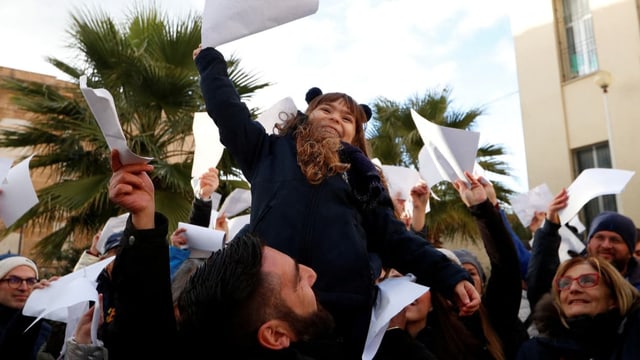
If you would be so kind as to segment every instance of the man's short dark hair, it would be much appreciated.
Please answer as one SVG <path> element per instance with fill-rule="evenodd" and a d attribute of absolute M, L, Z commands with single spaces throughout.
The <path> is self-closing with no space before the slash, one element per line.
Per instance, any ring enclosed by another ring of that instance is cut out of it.
<path fill-rule="evenodd" d="M 265 316 L 264 311 L 270 307 L 265 303 L 274 298 L 274 293 L 267 294 L 271 288 L 261 273 L 263 242 L 256 236 L 250 233 L 243 233 L 236 237 L 224 248 L 215 252 L 195 271 L 178 299 L 178 307 L 180 314 L 180 330 L 188 342 L 212 349 L 210 345 L 239 346 L 255 343 L 255 335 Z"/>

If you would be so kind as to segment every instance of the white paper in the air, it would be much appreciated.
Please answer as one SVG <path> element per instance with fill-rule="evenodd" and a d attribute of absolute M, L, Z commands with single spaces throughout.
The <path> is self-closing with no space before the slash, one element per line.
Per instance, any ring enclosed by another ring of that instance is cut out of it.
<path fill-rule="evenodd" d="M 531 189 L 526 193 L 517 194 L 510 199 L 511 206 L 521 223 L 526 227 L 530 225 L 536 211 L 541 212 L 546 212 L 550 203 L 554 197 L 546 183 L 543 183 Z"/>
<path fill-rule="evenodd" d="M 120 124 L 115 105 L 112 95 L 104 88 L 95 89 L 87 87 L 87 75 L 80 76 L 80 88 L 97 122 L 108 145 L 110 150 L 118 149 L 120 159 L 123 165 L 142 163 L 147 163 L 153 158 L 139 156 L 132 152 L 129 148 Z"/>
<path fill-rule="evenodd" d="M 232 41 L 241 38 L 314 14 L 318 9 L 318 0 L 205 0 L 201 35 L 203 48 L 208 47 L 215 47 Z"/>
<path fill-rule="evenodd" d="M 102 229 L 96 246 L 98 250 L 101 254 L 104 254 L 104 249 L 106 244 L 106 240 L 114 233 L 119 232 L 124 230 L 129 213 L 127 212 L 120 215 L 113 217 L 109 218 L 105 224 Z"/>
<path fill-rule="evenodd" d="M 224 213 L 227 218 L 231 218 L 250 207 L 251 203 L 251 191 L 246 189 L 240 188 L 236 188 L 229 194 L 223 203 L 218 211 L 220 213 Z"/>
<path fill-rule="evenodd" d="M 267 133 L 272 134 L 274 133 L 274 126 L 289 119 L 290 117 L 295 116 L 298 110 L 292 98 L 290 97 L 285 97 L 260 114 L 256 120 L 263 125 Z"/>
<path fill-rule="evenodd" d="M 476 132 L 446 127 L 435 124 L 419 115 L 415 110 L 411 109 L 411 116 L 422 139 L 425 144 L 419 154 L 419 172 L 422 177 L 431 187 L 442 181 L 453 182 L 458 179 L 468 182 L 463 171 L 473 172 L 476 157 L 480 134 Z"/>
<path fill-rule="evenodd" d="M 184 233 L 187 239 L 187 244 L 190 250 L 200 250 L 210 252 L 216 251 L 222 248 L 224 241 L 225 232 L 223 231 L 213 229 L 206 227 L 180 222 L 178 224 L 178 228 L 185 228 L 186 230 Z"/>
<path fill-rule="evenodd" d="M 9 227 L 30 209 L 39 202 L 38 198 L 31 179 L 29 169 L 29 163 L 34 155 L 31 155 L 10 169 L 8 171 L 0 184 L 1 193 L 0 194 L 0 215 L 6 227 Z M 3 163 L 3 169 L 6 169 L 7 164 L 11 165 L 12 161 L 5 159 Z"/>
<path fill-rule="evenodd" d="M 588 201 L 598 196 L 613 194 L 620 194 L 635 173 L 634 171 L 605 168 L 591 168 L 583 170 L 580 174 L 567 189 L 569 197 L 567 207 L 559 211 L 559 215 L 561 224 L 565 224 L 573 218 Z"/>

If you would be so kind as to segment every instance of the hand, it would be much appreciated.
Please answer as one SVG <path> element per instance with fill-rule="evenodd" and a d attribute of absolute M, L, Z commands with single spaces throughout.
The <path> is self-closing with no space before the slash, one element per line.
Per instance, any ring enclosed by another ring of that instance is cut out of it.
<path fill-rule="evenodd" d="M 91 333 L 91 325 L 93 318 L 93 314 L 96 308 L 95 304 L 87 310 L 82 316 L 77 324 L 73 335 L 76 343 L 81 344 L 92 344 Z M 99 293 L 99 298 L 98 300 L 100 309 L 102 309 L 103 301 L 103 295 Z M 100 310 L 99 324 L 103 324 L 103 314 Z"/>
<path fill-rule="evenodd" d="M 217 189 L 219 185 L 218 169 L 214 168 L 209 168 L 208 171 L 203 174 L 199 177 L 199 195 L 200 199 L 209 199 L 211 196 Z"/>
<path fill-rule="evenodd" d="M 195 59 L 198 55 L 202 49 L 202 45 L 201 44 L 195 49 L 194 49 L 192 57 L 194 61 Z"/>
<path fill-rule="evenodd" d="M 97 245 L 100 238 L 101 233 L 99 230 L 93 237 L 91 246 L 88 252 L 90 254 L 96 256 L 100 256 L 100 252 L 98 249 Z"/>
<path fill-rule="evenodd" d="M 483 202 L 487 199 L 487 194 L 485 188 L 480 183 L 477 178 L 470 173 L 466 171 L 464 173 L 471 186 L 469 188 L 464 181 L 460 179 L 455 180 L 454 184 L 454 188 L 458 191 L 463 202 L 469 207 L 479 204 Z"/>
<path fill-rule="evenodd" d="M 214 228 L 217 230 L 223 231 L 227 234 L 229 233 L 228 222 L 228 220 L 224 212 L 220 213 L 219 213 L 217 218 L 216 219 Z"/>
<path fill-rule="evenodd" d="M 479 309 L 481 299 L 473 284 L 468 281 L 464 280 L 455 285 L 454 291 L 455 299 L 459 309 L 459 316 L 467 316 L 472 314 Z"/>
<path fill-rule="evenodd" d="M 554 198 L 549 205 L 547 212 L 547 220 L 556 224 L 560 224 L 559 211 L 567 207 L 569 197 L 567 191 L 563 188 Z"/>
<path fill-rule="evenodd" d="M 187 245 L 186 229 L 184 228 L 177 228 L 172 234 L 170 238 L 170 241 L 172 246 L 180 248 Z"/>
<path fill-rule="evenodd" d="M 38 289 L 42 289 L 51 285 L 51 283 L 59 279 L 61 277 L 57 276 L 52 276 L 51 278 L 47 279 L 42 279 L 38 282 L 32 287 L 32 290 Z"/>
<path fill-rule="evenodd" d="M 111 201 L 127 210 L 131 213 L 131 219 L 133 224 L 136 229 L 149 229 L 155 227 L 154 220 L 155 207 L 154 192 L 154 186 L 147 172 L 153 171 L 153 166 L 145 163 L 123 165 L 120 160 L 118 151 L 114 149 L 111 153 L 111 166 L 113 173 L 109 185 L 109 197 Z"/>
<path fill-rule="evenodd" d="M 486 193 L 487 197 L 494 206 L 496 206 L 498 202 L 496 193 L 492 183 L 487 179 L 486 178 L 481 176 L 482 177 L 478 177 L 478 180 L 483 187 Z"/>
<path fill-rule="evenodd" d="M 535 211 L 532 219 L 528 227 L 529 231 L 533 234 L 542 224 L 546 216 L 546 212 L 540 211 Z"/>
<path fill-rule="evenodd" d="M 410 192 L 410 197 L 411 195 L 414 211 L 414 215 L 418 210 L 418 213 L 422 215 L 426 212 L 426 208 L 428 203 L 430 194 L 430 190 L 428 186 L 425 182 L 421 180 L 417 184 L 413 186 Z"/>

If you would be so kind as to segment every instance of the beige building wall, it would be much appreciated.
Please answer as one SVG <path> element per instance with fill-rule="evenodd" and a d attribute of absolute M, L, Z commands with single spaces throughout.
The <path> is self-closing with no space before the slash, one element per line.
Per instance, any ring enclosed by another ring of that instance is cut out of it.
<path fill-rule="evenodd" d="M 511 21 L 516 57 L 528 176 L 530 187 L 546 183 L 554 194 L 571 184 L 577 175 L 574 170 L 573 150 L 607 141 L 606 108 L 612 125 L 612 146 L 616 168 L 635 171 L 636 173 L 619 198 L 618 209 L 632 218 L 640 228 L 640 159 L 637 146 L 640 142 L 640 28 L 638 10 L 638 0 L 591 0 L 590 4 L 599 68 L 610 72 L 613 78 L 606 97 L 598 86 L 594 83 L 595 73 L 565 81 L 563 77 L 560 36 L 565 30 L 557 28 L 555 8 L 562 5 L 562 0 L 518 0 L 512 10 Z"/>

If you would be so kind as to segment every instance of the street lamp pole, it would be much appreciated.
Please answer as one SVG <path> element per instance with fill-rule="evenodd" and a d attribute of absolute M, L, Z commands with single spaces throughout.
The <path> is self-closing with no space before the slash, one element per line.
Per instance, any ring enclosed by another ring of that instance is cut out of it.
<path fill-rule="evenodd" d="M 616 167 L 616 163 L 614 153 L 612 126 L 610 116 L 608 102 L 608 89 L 611 84 L 612 80 L 612 76 L 609 72 L 604 70 L 600 70 L 596 75 L 594 81 L 597 86 L 601 88 L 603 95 L 604 112 L 608 135 L 608 141 L 611 164 L 611 167 L 615 169 Z"/>
<path fill-rule="evenodd" d="M 603 98 L 604 112 L 608 135 L 608 145 L 611 164 L 611 168 L 616 169 L 617 165 L 614 154 L 612 126 L 609 110 L 608 101 L 608 89 L 612 82 L 612 77 L 611 73 L 605 70 L 599 70 L 594 79 L 594 83 L 602 90 Z M 616 194 L 616 198 L 617 208 L 618 212 L 622 213 L 622 200 L 620 194 Z"/>

